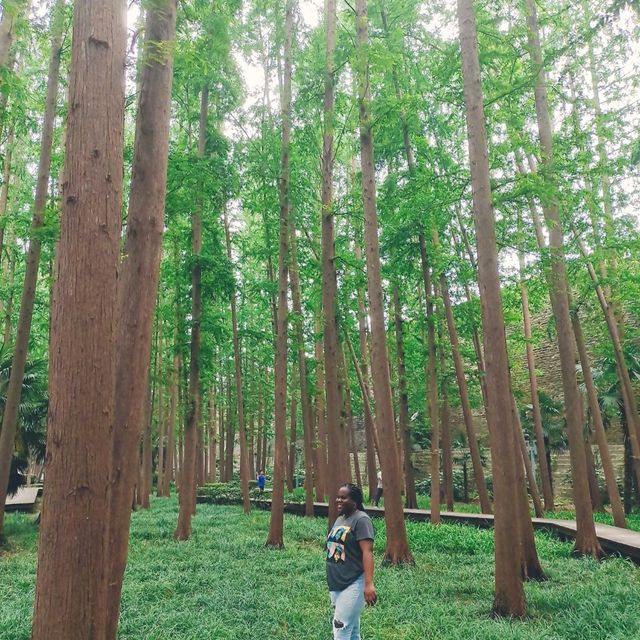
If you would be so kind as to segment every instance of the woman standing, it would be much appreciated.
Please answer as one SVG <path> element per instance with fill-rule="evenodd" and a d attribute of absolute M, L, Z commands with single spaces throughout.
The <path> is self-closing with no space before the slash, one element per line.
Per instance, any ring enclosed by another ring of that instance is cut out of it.
<path fill-rule="evenodd" d="M 373 581 L 374 564 L 373 557 L 373 541 L 375 533 L 371 520 L 364 511 L 362 490 L 353 484 L 344 484 L 338 491 L 336 501 L 339 515 L 329 533 L 326 544 L 326 559 L 327 577 L 331 601 L 334 608 L 333 629 L 333 640 L 360 640 L 360 614 L 366 603 L 370 605 L 375 604 L 377 597 Z"/>

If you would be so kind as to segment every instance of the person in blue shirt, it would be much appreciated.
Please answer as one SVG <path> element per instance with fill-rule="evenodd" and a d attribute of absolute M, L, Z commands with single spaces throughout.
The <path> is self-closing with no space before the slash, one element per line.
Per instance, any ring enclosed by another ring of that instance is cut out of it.
<path fill-rule="evenodd" d="M 264 470 L 261 469 L 258 474 L 257 479 L 258 486 L 260 493 L 264 493 L 266 478 L 264 471 Z"/>

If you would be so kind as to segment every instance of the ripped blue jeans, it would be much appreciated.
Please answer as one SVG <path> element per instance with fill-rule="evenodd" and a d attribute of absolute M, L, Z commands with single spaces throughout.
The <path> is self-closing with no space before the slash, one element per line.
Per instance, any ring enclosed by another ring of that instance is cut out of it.
<path fill-rule="evenodd" d="M 332 624 L 334 640 L 361 640 L 360 631 L 360 615 L 365 606 L 364 591 L 364 573 L 355 582 L 345 589 L 341 591 L 330 591 L 330 597 L 334 612 Z"/>

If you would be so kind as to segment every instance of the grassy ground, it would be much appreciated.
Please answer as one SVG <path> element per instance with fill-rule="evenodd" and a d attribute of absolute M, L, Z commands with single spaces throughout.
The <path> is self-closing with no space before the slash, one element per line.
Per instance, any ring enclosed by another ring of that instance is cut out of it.
<path fill-rule="evenodd" d="M 327 521 L 286 517 L 286 548 L 283 552 L 264 549 L 269 513 L 254 511 L 248 517 L 236 506 L 200 505 L 191 542 L 177 544 L 171 539 L 177 516 L 177 505 L 174 500 L 154 500 L 151 510 L 133 515 L 129 566 L 124 587 L 120 640 L 329 640 L 330 636 L 330 613 L 324 578 L 322 544 Z M 363 638 L 367 640 L 431 640 L 464 638 L 474 640 L 618 640 L 640 638 L 640 571 L 633 565 L 617 558 L 600 563 L 570 557 L 571 546 L 542 533 L 538 537 L 539 552 L 550 578 L 548 583 L 526 585 L 529 615 L 525 621 L 493 621 L 489 615 L 492 598 L 492 532 L 455 525 L 432 526 L 418 523 L 407 523 L 416 567 L 390 570 L 379 567 L 384 545 L 384 521 L 376 519 L 376 582 L 380 603 L 363 613 Z M 28 640 L 36 564 L 36 535 L 31 516 L 9 515 L 6 529 L 13 545 L 12 551 L 0 559 L 0 640 Z"/>

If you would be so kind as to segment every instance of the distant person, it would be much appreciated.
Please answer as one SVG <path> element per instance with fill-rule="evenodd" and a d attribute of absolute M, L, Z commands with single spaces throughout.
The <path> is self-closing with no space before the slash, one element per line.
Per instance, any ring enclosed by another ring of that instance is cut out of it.
<path fill-rule="evenodd" d="M 334 609 L 333 622 L 333 640 L 361 640 L 360 631 L 360 615 L 365 604 L 374 605 L 377 599 L 373 578 L 374 568 L 373 551 L 374 529 L 370 518 L 364 511 L 362 490 L 354 484 L 346 484 L 339 488 L 336 500 L 339 515 L 327 537 L 326 546 L 326 570 L 331 602 Z"/>
<path fill-rule="evenodd" d="M 264 471 L 265 470 L 260 470 L 257 477 L 257 482 L 259 491 L 262 495 L 264 493 L 266 478 Z"/>
<path fill-rule="evenodd" d="M 383 486 L 382 473 L 380 469 L 377 473 L 377 487 L 373 503 L 378 508 L 380 499 L 383 497 Z"/>

